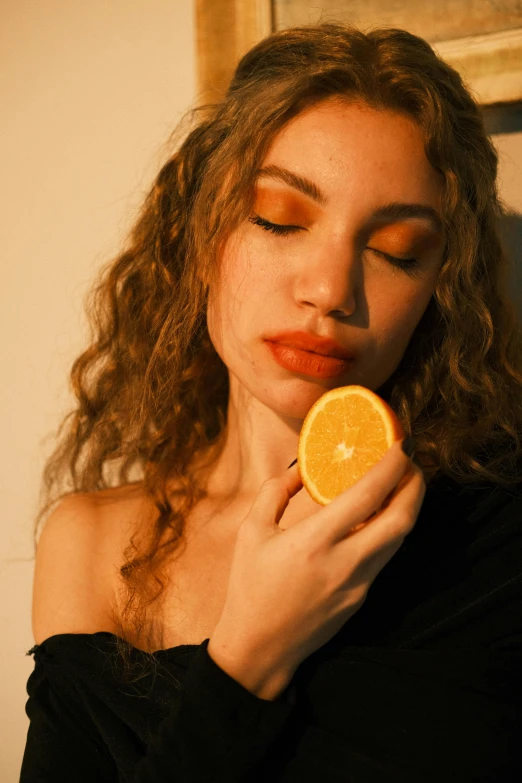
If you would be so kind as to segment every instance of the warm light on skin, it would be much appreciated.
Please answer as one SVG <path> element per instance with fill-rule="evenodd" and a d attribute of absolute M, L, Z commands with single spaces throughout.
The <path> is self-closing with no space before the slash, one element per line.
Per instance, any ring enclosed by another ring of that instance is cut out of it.
<path fill-rule="evenodd" d="M 424 225 L 422 225 L 422 221 L 410 221 L 407 223 L 387 225 L 373 231 L 370 237 L 368 244 L 388 254 L 401 257 L 422 257 L 426 253 L 433 250 L 436 254 L 441 249 L 442 236 Z"/>
<path fill-rule="evenodd" d="M 288 188 L 281 190 L 281 186 L 275 186 L 264 182 L 261 176 L 255 186 L 254 213 L 275 224 L 298 226 L 311 230 L 323 210 L 308 198 Z M 385 253 L 401 257 L 415 257 L 428 251 L 436 251 L 440 249 L 443 237 L 440 232 L 435 231 L 422 220 L 410 220 L 405 222 L 385 224 L 372 230 L 369 236 L 369 244 Z"/>
<path fill-rule="evenodd" d="M 278 188 L 268 184 L 264 185 L 260 179 L 256 187 L 256 194 L 254 206 L 254 211 L 266 219 L 277 223 L 299 225 L 307 228 L 312 226 L 319 213 L 320 208 L 297 193 L 292 193 L 289 188 L 282 191 Z"/>
<path fill-rule="evenodd" d="M 229 371 L 230 389 L 225 448 L 210 478 L 209 493 L 251 503 L 263 481 L 282 472 L 295 457 L 302 422 L 313 403 L 328 389 L 356 383 L 376 391 L 396 369 L 433 294 L 443 256 L 444 242 L 427 217 L 396 220 L 375 216 L 391 204 L 419 205 L 440 216 L 444 182 L 425 157 L 423 133 L 407 117 L 358 105 L 329 101 L 298 115 L 276 135 L 261 165 L 281 167 L 315 184 L 325 198 L 320 203 L 285 182 L 263 175 L 258 178 L 253 213 L 273 223 L 299 226 L 302 230 L 280 237 L 246 219 L 227 240 L 220 262 L 220 281 L 210 293 L 207 322 L 211 340 Z M 359 355 L 346 374 L 326 381 L 290 372 L 277 365 L 262 338 L 266 333 L 299 328 L 333 337 L 346 348 L 353 348 Z M 420 265 L 414 275 L 396 267 L 375 251 L 404 258 L 417 257 Z M 302 490 L 290 502 L 298 505 Z"/>

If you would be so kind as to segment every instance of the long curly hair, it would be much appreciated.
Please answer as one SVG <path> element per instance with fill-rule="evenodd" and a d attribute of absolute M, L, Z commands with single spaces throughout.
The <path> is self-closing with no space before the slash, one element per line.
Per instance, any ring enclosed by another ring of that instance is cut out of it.
<path fill-rule="evenodd" d="M 155 521 L 138 529 L 127 548 L 120 578 L 124 607 L 115 613 L 117 651 L 124 664 L 124 681 L 135 681 L 155 665 L 154 650 L 161 649 L 163 634 L 149 617 L 149 608 L 163 595 L 168 561 L 182 543 L 185 517 L 205 493 L 205 475 L 219 455 L 225 426 L 229 387 L 228 370 L 214 348 L 207 331 L 206 310 L 209 287 L 217 281 L 218 261 L 227 237 L 252 211 L 256 174 L 275 135 L 299 112 L 335 95 L 412 118 L 424 134 L 426 159 L 444 177 L 443 223 L 447 240 L 436 288 L 397 369 L 378 392 L 391 404 L 406 433 L 416 437 L 416 454 L 428 481 L 439 471 L 462 484 L 489 481 L 509 488 L 522 482 L 520 467 L 522 420 L 522 328 L 509 292 L 510 258 L 501 240 L 500 223 L 507 210 L 497 191 L 497 154 L 484 126 L 481 110 L 459 74 L 439 57 L 425 40 L 402 29 L 382 28 L 365 31 L 345 24 L 323 23 L 281 30 L 263 39 L 240 60 L 223 101 L 190 109 L 190 129 L 159 171 L 121 253 L 101 270 L 85 302 L 91 329 L 90 344 L 73 363 L 69 380 L 77 402 L 58 427 L 56 447 L 44 466 L 39 513 L 35 525 L 35 548 L 39 524 L 52 505 L 69 493 L 95 493 L 111 487 L 106 471 L 117 469 L 116 486 L 130 485 L 131 470 L 137 470 L 141 488 L 158 511 Z M 145 666 L 133 667 L 132 644 L 145 653 Z M 173 479 L 177 484 L 176 503 L 167 489 Z"/>

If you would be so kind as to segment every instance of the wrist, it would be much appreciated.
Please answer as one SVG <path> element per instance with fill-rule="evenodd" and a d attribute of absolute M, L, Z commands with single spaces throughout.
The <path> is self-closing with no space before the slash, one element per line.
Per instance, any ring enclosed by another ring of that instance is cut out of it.
<path fill-rule="evenodd" d="M 255 696 L 265 700 L 275 700 L 287 687 L 292 677 L 284 668 L 273 665 L 268 667 L 259 665 L 259 660 L 266 660 L 266 656 L 257 655 L 253 652 L 239 651 L 211 637 L 207 649 L 209 655 L 219 667 Z"/>

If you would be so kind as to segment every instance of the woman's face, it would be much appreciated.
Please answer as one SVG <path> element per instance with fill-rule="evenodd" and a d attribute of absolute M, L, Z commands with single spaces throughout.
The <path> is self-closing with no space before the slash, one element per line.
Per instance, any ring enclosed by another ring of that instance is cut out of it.
<path fill-rule="evenodd" d="M 316 400 L 328 389 L 357 383 L 375 391 L 394 373 L 433 293 L 444 250 L 444 240 L 436 219 L 442 210 L 443 178 L 431 167 L 425 155 L 421 131 L 408 119 L 395 113 L 374 110 L 365 105 L 330 100 L 298 115 L 276 136 L 266 156 L 256 184 L 255 201 L 251 216 L 229 237 L 221 257 L 220 280 L 216 290 L 211 290 L 207 315 L 209 334 L 218 353 L 230 372 L 231 393 L 248 392 L 235 399 L 254 398 L 285 416 L 303 418 Z M 282 367 L 275 358 L 265 337 L 287 330 L 301 330 L 332 338 L 355 356 L 336 377 L 320 377 Z M 405 217 L 390 205 L 417 205 L 418 217 Z M 407 271 L 385 256 L 416 260 L 417 264 Z M 270 224 L 293 227 L 284 235 L 275 233 Z"/>

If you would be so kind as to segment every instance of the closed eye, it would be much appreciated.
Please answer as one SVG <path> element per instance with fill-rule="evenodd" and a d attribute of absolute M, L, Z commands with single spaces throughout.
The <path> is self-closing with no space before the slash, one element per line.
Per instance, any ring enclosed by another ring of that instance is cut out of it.
<path fill-rule="evenodd" d="M 387 260 L 392 264 L 405 270 L 412 269 L 420 266 L 418 260 L 414 258 L 405 258 L 405 259 L 392 256 L 381 251 L 372 248 L 368 248 L 368 249 Z"/>
<path fill-rule="evenodd" d="M 258 225 L 265 230 L 280 236 L 283 236 L 303 230 L 305 230 L 298 226 L 276 224 L 266 220 L 258 215 L 255 215 L 249 218 L 250 222 L 256 225 Z"/>
<path fill-rule="evenodd" d="M 301 231 L 307 230 L 299 226 L 276 224 L 265 219 L 257 215 L 253 215 L 249 219 L 250 222 L 261 227 L 266 231 L 269 231 L 278 236 L 284 236 Z M 372 252 L 386 259 L 391 264 L 408 272 L 420 267 L 418 260 L 414 258 L 399 258 L 373 248 L 367 248 Z"/>

